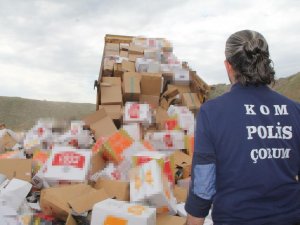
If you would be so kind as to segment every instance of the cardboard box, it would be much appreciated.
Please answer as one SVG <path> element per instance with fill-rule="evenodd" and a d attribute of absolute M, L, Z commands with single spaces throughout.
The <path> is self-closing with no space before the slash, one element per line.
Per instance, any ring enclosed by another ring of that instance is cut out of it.
<path fill-rule="evenodd" d="M 141 94 L 145 95 L 160 96 L 162 89 L 162 75 L 159 73 L 142 73 L 141 84 Z"/>
<path fill-rule="evenodd" d="M 110 198 L 114 198 L 121 201 L 128 201 L 130 200 L 129 189 L 129 182 L 124 181 L 120 181 L 104 179 L 98 179 L 94 187 L 95 189 L 99 189 L 103 188 L 109 196 Z"/>
<path fill-rule="evenodd" d="M 123 75 L 122 67 L 121 63 L 115 63 L 113 67 L 113 76 L 116 77 L 122 77 Z"/>
<path fill-rule="evenodd" d="M 174 71 L 174 83 L 178 85 L 189 85 L 190 83 L 190 77 L 189 70 L 183 69 L 178 69 Z"/>
<path fill-rule="evenodd" d="M 100 190 L 92 189 L 91 190 L 78 197 L 74 199 L 71 199 L 68 203 L 71 209 L 72 209 L 72 213 L 69 213 L 66 223 L 66 225 L 77 225 L 76 220 L 74 219 L 72 214 L 73 212 L 78 215 L 78 214 L 82 214 L 91 210 L 96 203 L 100 202 L 109 198 L 108 194 L 106 193 L 104 189 L 98 189 Z"/>
<path fill-rule="evenodd" d="M 90 192 L 93 191 L 93 187 L 92 189 L 89 185 L 83 184 L 77 184 L 75 185 L 70 185 L 59 187 L 46 188 L 41 191 L 40 204 L 43 213 L 47 215 L 51 215 L 57 218 L 64 220 L 66 220 L 71 210 L 69 206 L 69 202 Z"/>
<path fill-rule="evenodd" d="M 158 61 L 160 61 L 160 52 L 159 50 L 154 48 L 149 48 L 151 49 L 145 49 L 144 52 L 144 58 L 148 59 L 152 59 Z"/>
<path fill-rule="evenodd" d="M 175 185 L 174 190 L 174 195 L 178 203 L 186 202 L 187 197 L 188 193 L 188 190 L 184 188 L 180 187 L 177 185 Z"/>
<path fill-rule="evenodd" d="M 141 93 L 140 84 L 141 76 L 139 75 L 141 74 L 128 72 L 124 74 L 123 81 L 123 87 L 124 93 L 123 98 L 124 96 L 124 102 L 131 101 L 139 101 L 140 93 Z"/>
<path fill-rule="evenodd" d="M 159 96 L 144 95 L 140 95 L 139 101 L 140 103 L 149 104 L 152 109 L 154 109 L 158 108 L 159 104 Z"/>
<path fill-rule="evenodd" d="M 22 180 L 16 179 L 12 179 L 11 181 L 7 180 L 1 185 L 0 186 L 0 196 L 1 214 L 6 214 L 6 212 L 12 211 L 16 215 L 23 202 L 25 201 L 26 197 L 30 191 L 32 187 L 32 185 L 28 182 Z"/>
<path fill-rule="evenodd" d="M 16 139 L 13 138 L 9 133 L 5 131 L 5 129 L 3 129 L 2 131 L 1 129 L 0 136 L 0 153 L 5 151 L 6 150 L 11 150 L 17 143 Z"/>
<path fill-rule="evenodd" d="M 176 200 L 172 193 L 171 186 L 167 179 L 163 174 L 161 168 L 159 164 L 156 160 L 152 160 L 143 164 L 139 167 L 131 171 L 130 178 L 130 195 L 131 201 L 145 201 L 149 202 L 152 206 L 156 207 L 158 213 L 168 212 L 172 214 L 176 214 Z"/>
<path fill-rule="evenodd" d="M 75 149 L 69 148 L 54 148 L 46 164 L 47 165 L 47 169 L 44 174 L 44 178 L 50 185 L 54 184 L 55 185 L 62 183 L 81 183 L 86 182 L 89 169 L 90 169 L 91 154 L 90 150 Z"/>
<path fill-rule="evenodd" d="M 185 147 L 185 142 L 184 144 L 185 139 L 185 135 L 184 135 L 183 131 L 172 130 L 170 131 L 166 131 L 150 132 L 145 135 L 145 140 L 149 141 L 154 147 L 155 149 L 160 150 L 171 150 L 184 149 Z"/>
<path fill-rule="evenodd" d="M 169 84 L 168 86 L 168 90 L 172 91 L 172 90 L 176 89 L 178 90 L 178 94 L 189 93 L 191 92 L 191 90 L 189 86 L 183 85 L 175 85 Z"/>
<path fill-rule="evenodd" d="M 200 101 L 197 94 L 195 93 L 183 93 L 182 96 L 182 101 L 183 105 L 184 105 L 195 114 L 196 114 L 199 109 L 201 105 Z"/>
<path fill-rule="evenodd" d="M 122 105 L 122 96 L 121 83 L 121 79 L 118 77 L 103 77 L 101 87 L 101 105 Z"/>
<path fill-rule="evenodd" d="M 152 208 L 145 206 L 119 201 L 111 199 L 107 199 L 94 205 L 92 214 L 92 218 L 91 225 L 97 225 L 101 224 L 106 225 L 156 225 L 156 210 Z"/>
<path fill-rule="evenodd" d="M 95 112 L 85 117 L 83 120 L 84 121 L 86 125 L 90 126 L 91 130 L 95 131 L 94 132 L 95 138 L 98 139 L 101 137 L 107 137 L 114 133 L 117 130 L 111 118 L 109 117 L 108 116 L 104 107 L 100 106 L 98 111 Z"/>
<path fill-rule="evenodd" d="M 165 129 L 165 123 L 169 118 L 169 114 L 168 116 L 167 110 L 161 107 L 158 107 L 156 110 L 156 117 L 155 122 L 158 129 L 163 130 Z"/>
<path fill-rule="evenodd" d="M 135 64 L 136 63 L 132 62 L 126 60 L 123 60 L 122 63 L 122 71 L 125 72 L 135 72 Z"/>
<path fill-rule="evenodd" d="M 132 158 L 132 165 L 135 166 L 139 166 L 149 162 L 149 161 L 154 160 L 158 163 L 161 168 L 161 170 L 171 184 L 175 183 L 175 168 L 174 159 L 173 155 L 171 155 L 156 151 L 139 151 L 139 152 L 133 155 Z"/>
<path fill-rule="evenodd" d="M 186 131 L 188 135 L 192 135 L 194 134 L 195 126 L 195 119 L 194 115 L 187 107 L 183 106 L 172 106 L 174 105 L 170 106 L 168 110 L 168 114 L 169 116 L 177 119 L 179 127 L 183 130 Z"/>
<path fill-rule="evenodd" d="M 8 179 L 16 178 L 19 179 L 26 181 L 31 182 L 31 178 L 32 174 L 31 175 L 32 169 L 32 160 L 30 159 L 0 159 L 0 174 L 2 174 L 6 175 Z"/>
<path fill-rule="evenodd" d="M 113 75 L 113 71 L 115 62 L 116 61 L 110 58 L 104 58 L 103 74 L 103 76 L 111 76 Z"/>
<path fill-rule="evenodd" d="M 112 56 L 119 55 L 119 44 L 117 43 L 106 43 L 105 46 L 104 55 L 107 56 Z"/>
<path fill-rule="evenodd" d="M 157 214 L 157 220 L 156 224 L 159 225 L 186 225 L 186 218 L 184 218 L 177 216 L 173 216 L 165 214 Z"/>
<path fill-rule="evenodd" d="M 151 124 L 152 122 L 152 117 L 150 108 L 149 104 L 141 104 L 133 102 L 128 102 L 125 104 L 124 111 L 124 117 L 123 121 L 126 123 L 132 123 L 130 122 L 138 123 Z"/>
<path fill-rule="evenodd" d="M 128 53 L 131 54 L 136 55 L 140 55 L 142 58 L 144 54 L 144 48 L 140 46 L 134 45 L 130 45 L 130 47 L 128 49 Z"/>
<path fill-rule="evenodd" d="M 137 72 L 147 72 L 148 70 L 149 64 L 151 61 L 151 60 L 143 58 L 137 58 L 135 62 L 135 68 Z"/>
<path fill-rule="evenodd" d="M 130 45 L 127 43 L 120 43 L 120 50 L 122 51 L 126 51 L 127 53 Z"/>
<path fill-rule="evenodd" d="M 130 124 L 125 124 L 122 126 L 122 130 L 123 128 L 131 137 L 134 141 L 140 141 L 142 138 L 142 134 L 141 125 L 137 123 L 134 123 Z"/>
<path fill-rule="evenodd" d="M 137 58 L 140 58 L 141 56 L 142 55 L 130 54 L 128 56 L 128 60 L 131 62 L 135 63 Z"/>
<path fill-rule="evenodd" d="M 150 73 L 159 73 L 160 71 L 160 63 L 155 61 L 150 61 L 149 63 L 147 72 Z"/>
<path fill-rule="evenodd" d="M 103 107 L 105 110 L 108 116 L 113 120 L 120 120 L 122 117 L 122 109 L 121 105 L 103 105 Z"/>
<path fill-rule="evenodd" d="M 90 174 L 92 174 L 92 175 L 99 171 L 103 170 L 105 168 L 106 164 L 106 163 L 101 155 L 102 154 L 96 153 L 94 153 L 91 158 L 91 167 Z"/>
<path fill-rule="evenodd" d="M 128 58 L 128 51 L 122 51 L 121 49 L 120 54 L 120 56 L 126 58 Z"/>
<path fill-rule="evenodd" d="M 116 163 L 120 163 L 122 162 L 124 158 L 123 154 L 126 149 L 130 147 L 133 143 L 133 140 L 124 129 L 120 129 L 108 138 L 106 142 L 103 145 L 105 157 L 106 155 L 108 158 Z"/>
<path fill-rule="evenodd" d="M 184 179 L 187 178 L 191 176 L 192 159 L 193 158 L 188 155 L 178 150 L 173 153 L 174 155 L 174 159 L 177 172 L 178 170 L 182 170 L 182 178 L 180 179 Z"/>

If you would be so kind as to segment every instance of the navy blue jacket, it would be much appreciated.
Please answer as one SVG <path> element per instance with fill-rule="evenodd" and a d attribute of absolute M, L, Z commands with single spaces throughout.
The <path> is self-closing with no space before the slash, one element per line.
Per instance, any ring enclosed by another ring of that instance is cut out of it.
<path fill-rule="evenodd" d="M 272 224 L 284 225 L 300 221 L 300 184 L 297 179 L 300 171 L 300 104 L 293 101 L 275 92 L 266 86 L 243 86 L 239 84 L 232 85 L 231 91 L 213 100 L 208 101 L 201 106 L 197 119 L 195 138 L 195 150 L 193 160 L 191 185 L 185 208 L 188 213 L 197 217 L 205 217 L 213 203 L 212 217 L 215 225 L 230 225 L 247 224 L 251 225 Z"/>

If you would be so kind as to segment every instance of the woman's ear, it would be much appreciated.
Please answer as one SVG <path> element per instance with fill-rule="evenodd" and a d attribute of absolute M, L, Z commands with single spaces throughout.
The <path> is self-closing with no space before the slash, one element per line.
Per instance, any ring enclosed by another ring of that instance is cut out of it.
<path fill-rule="evenodd" d="M 227 61 L 229 60 L 225 60 L 224 63 L 228 76 L 229 79 L 232 85 L 233 84 L 236 82 L 235 77 L 235 72 L 232 67 L 232 65 Z"/>

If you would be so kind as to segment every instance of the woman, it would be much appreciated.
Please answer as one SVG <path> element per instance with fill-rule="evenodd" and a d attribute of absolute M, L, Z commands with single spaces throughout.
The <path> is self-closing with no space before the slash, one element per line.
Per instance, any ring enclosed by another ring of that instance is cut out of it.
<path fill-rule="evenodd" d="M 225 65 L 230 81 L 233 85 L 230 92 L 203 104 L 197 117 L 197 125 L 195 133 L 195 151 L 193 159 L 192 178 L 189 194 L 185 207 L 188 214 L 187 225 L 198 225 L 203 224 L 212 204 L 212 217 L 215 225 L 237 225 L 241 224 L 250 225 L 293 225 L 300 222 L 300 185 L 298 178 L 300 167 L 300 105 L 270 89 L 268 85 L 274 82 L 274 70 L 269 55 L 268 45 L 264 37 L 259 32 L 244 30 L 231 34 L 226 43 L 225 54 L 226 58 Z"/>

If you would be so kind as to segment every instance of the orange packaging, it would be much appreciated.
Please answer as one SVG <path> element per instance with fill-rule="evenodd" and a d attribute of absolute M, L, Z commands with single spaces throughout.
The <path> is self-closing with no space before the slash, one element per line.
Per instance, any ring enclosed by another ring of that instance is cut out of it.
<path fill-rule="evenodd" d="M 105 152 L 111 160 L 115 161 L 116 163 L 120 163 L 123 159 L 122 153 L 129 147 L 133 144 L 133 140 L 128 134 L 125 130 L 121 129 L 119 131 L 115 133 L 111 136 L 108 139 L 104 144 Z"/>

